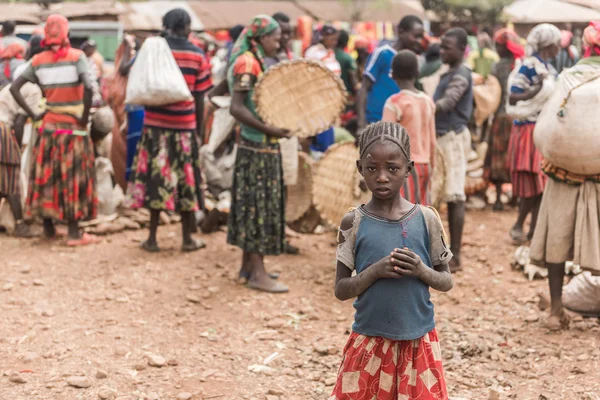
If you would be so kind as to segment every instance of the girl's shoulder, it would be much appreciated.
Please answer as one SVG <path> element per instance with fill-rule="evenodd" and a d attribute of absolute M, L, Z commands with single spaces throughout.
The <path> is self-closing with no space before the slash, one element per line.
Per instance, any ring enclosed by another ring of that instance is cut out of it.
<path fill-rule="evenodd" d="M 235 61 L 233 68 L 234 75 L 246 74 L 259 75 L 261 71 L 260 64 L 254 55 L 249 51 L 247 51 L 239 56 Z"/>

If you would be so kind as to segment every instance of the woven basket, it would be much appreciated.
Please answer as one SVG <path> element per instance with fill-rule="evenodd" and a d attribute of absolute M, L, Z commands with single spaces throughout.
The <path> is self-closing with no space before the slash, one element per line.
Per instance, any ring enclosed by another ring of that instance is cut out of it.
<path fill-rule="evenodd" d="M 349 142 L 331 146 L 316 166 L 313 176 L 313 203 L 323 219 L 331 226 L 338 226 L 342 218 L 350 208 L 366 203 L 371 199 L 371 192 L 362 192 L 359 186 L 361 177 L 356 167 L 356 161 L 359 157 L 359 153 L 354 143 Z"/>
<path fill-rule="evenodd" d="M 330 128 L 343 111 L 346 103 L 346 91 L 342 80 L 320 62 L 305 59 L 282 62 L 270 68 L 260 79 L 255 88 L 254 99 L 258 113 L 265 123 L 276 127 L 290 130 L 294 135 L 303 138 L 314 136 Z"/>
<path fill-rule="evenodd" d="M 446 185 L 445 178 L 445 169 L 446 171 L 445 162 L 442 152 L 436 146 L 435 153 L 435 163 L 434 170 L 432 175 L 431 184 L 431 198 L 432 206 L 438 210 L 444 198 Z"/>
<path fill-rule="evenodd" d="M 305 153 L 301 152 L 298 155 L 298 178 L 296 184 L 287 186 L 286 215 L 286 221 L 289 223 L 296 221 L 308 212 L 312 204 L 313 172 L 313 166 L 314 162 L 310 156 Z"/>

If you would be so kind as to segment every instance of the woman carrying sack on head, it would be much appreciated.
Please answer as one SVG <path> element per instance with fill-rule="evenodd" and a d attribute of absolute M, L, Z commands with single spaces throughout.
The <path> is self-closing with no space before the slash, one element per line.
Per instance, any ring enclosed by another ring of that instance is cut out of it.
<path fill-rule="evenodd" d="M 569 319 L 563 308 L 562 293 L 566 261 L 572 260 L 584 269 L 594 271 L 597 275 L 600 270 L 600 174 L 590 175 L 577 174 L 560 167 L 545 160 L 542 165 L 543 171 L 549 178 L 542 200 L 537 227 L 532 241 L 530 257 L 533 263 L 547 267 L 551 300 L 550 316 L 547 321 L 547 325 L 550 330 L 558 330 L 568 327 Z M 598 127 L 592 123 L 587 125 L 587 132 L 583 132 L 580 127 L 574 128 L 566 121 L 571 106 L 571 118 L 574 118 L 576 100 L 571 97 L 580 96 L 578 100 L 580 105 L 587 101 L 597 102 L 597 92 L 585 84 L 596 85 L 600 76 L 600 21 L 593 21 L 584 31 L 583 39 L 586 50 L 583 59 L 570 69 L 564 70 L 561 76 L 557 93 L 563 97 L 564 90 L 570 86 L 571 99 L 558 98 L 565 109 L 565 122 L 557 130 L 560 135 L 573 143 L 572 148 L 595 145 L 581 137 L 594 137 Z M 548 107 L 542 114 L 544 124 L 552 123 L 557 124 L 556 111 L 550 105 L 558 104 L 553 96 Z M 550 138 L 544 131 L 536 132 L 536 142 L 547 149 Z M 598 105 L 588 103 L 579 107 L 590 106 L 584 114 L 596 112 Z M 572 157 L 565 158 L 577 165 L 578 150 L 572 150 Z M 561 154 L 569 155 L 570 147 L 566 147 Z M 600 154 L 590 153 L 596 160 L 600 157 Z"/>
<path fill-rule="evenodd" d="M 244 30 L 236 42 L 233 50 L 228 73 L 228 85 L 232 96 L 231 113 L 241 125 L 241 139 L 237 153 L 232 192 L 232 202 L 228 225 L 228 243 L 243 249 L 242 265 L 239 274 L 240 279 L 247 280 L 249 288 L 275 293 L 287 292 L 289 288 L 266 273 L 264 263 L 264 255 L 278 255 L 285 251 L 285 202 L 281 156 L 278 139 L 290 137 L 289 131 L 264 124 L 258 116 L 252 96 L 256 83 L 265 70 L 264 57 L 275 56 L 280 46 L 281 31 L 277 22 L 269 16 L 259 14 Z"/>
<path fill-rule="evenodd" d="M 43 120 L 39 136 L 35 145 L 26 208 L 26 219 L 43 218 L 45 236 L 49 238 L 57 237 L 54 221 L 66 221 L 68 225 L 68 246 L 87 245 L 98 241 L 97 237 L 79 232 L 79 221 L 96 217 L 98 204 L 95 188 L 94 150 L 92 141 L 87 130 L 92 98 L 92 87 L 85 54 L 80 50 L 71 48 L 68 37 L 69 29 L 67 18 L 56 14 L 48 17 L 45 27 L 45 33 L 42 45 L 46 50 L 33 57 L 30 64 L 14 82 L 10 90 L 17 102 L 33 120 Z M 42 90 L 47 102 L 45 114 L 35 114 L 24 99 L 21 89 L 26 82 L 36 83 Z"/>
<path fill-rule="evenodd" d="M 151 215 L 148 239 L 142 243 L 141 248 L 149 252 L 160 252 L 156 237 L 161 211 L 178 211 L 181 215 L 183 243 L 181 249 L 185 252 L 195 251 L 205 247 L 205 243 L 192 237 L 195 226 L 194 212 L 204 208 L 202 193 L 198 142 L 200 135 L 204 110 L 204 96 L 211 87 L 210 66 L 202 50 L 187 41 L 191 30 L 191 17 L 184 9 L 174 9 L 166 14 L 163 19 L 163 24 L 167 30 L 166 41 L 194 99 L 164 106 L 147 106 L 146 110 L 143 133 L 137 147 L 137 155 L 133 163 L 128 186 L 126 204 L 134 209 L 145 207 L 150 210 Z"/>

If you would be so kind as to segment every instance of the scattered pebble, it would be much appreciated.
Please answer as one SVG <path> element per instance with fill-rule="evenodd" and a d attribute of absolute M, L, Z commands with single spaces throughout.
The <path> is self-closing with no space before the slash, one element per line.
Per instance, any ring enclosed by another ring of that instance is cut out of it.
<path fill-rule="evenodd" d="M 278 318 L 276 318 L 267 322 L 266 327 L 272 329 L 279 329 L 283 328 L 286 324 L 286 321 L 282 319 Z"/>
<path fill-rule="evenodd" d="M 149 357 L 148 364 L 149 366 L 160 368 L 164 366 L 166 364 L 166 360 L 162 357 L 157 355 L 152 355 Z"/>
<path fill-rule="evenodd" d="M 22 375 L 17 373 L 13 373 L 15 374 L 10 375 L 9 380 L 10 382 L 19 384 L 23 384 L 27 382 L 27 379 Z"/>
<path fill-rule="evenodd" d="M 179 393 L 177 397 L 178 400 L 190 400 L 192 398 L 192 394 L 187 392 L 181 392 L 183 393 Z"/>
<path fill-rule="evenodd" d="M 24 265 L 20 270 L 21 273 L 23 274 L 27 274 L 31 272 L 31 266 L 29 265 Z"/>
<path fill-rule="evenodd" d="M 92 386 L 91 382 L 87 377 L 83 376 L 72 376 L 67 379 L 68 386 L 69 385 L 76 388 L 88 388 Z"/>
<path fill-rule="evenodd" d="M 98 398 L 102 400 L 111 400 L 116 398 L 117 393 L 115 389 L 109 388 L 103 388 L 99 390 L 98 394 Z"/>
<path fill-rule="evenodd" d="M 197 296 L 192 294 L 186 294 L 186 299 L 191 302 L 196 304 L 201 303 L 201 301 L 200 297 Z"/>
<path fill-rule="evenodd" d="M 146 365 L 142 364 L 135 364 L 133 368 L 137 371 L 142 371 L 146 369 L 147 368 Z"/>
<path fill-rule="evenodd" d="M 45 285 L 44 281 L 43 281 L 39 279 L 34 279 L 32 282 L 34 286 L 43 286 Z"/>
<path fill-rule="evenodd" d="M 11 283 L 7 283 L 2 287 L 3 291 L 9 291 L 13 289 L 14 285 Z"/>
<path fill-rule="evenodd" d="M 98 370 L 96 373 L 95 378 L 98 379 L 106 379 L 108 376 L 106 371 L 102 370 Z"/>
<path fill-rule="evenodd" d="M 120 345 L 115 348 L 115 354 L 119 356 L 124 356 L 129 353 L 129 349 L 125 346 Z"/>

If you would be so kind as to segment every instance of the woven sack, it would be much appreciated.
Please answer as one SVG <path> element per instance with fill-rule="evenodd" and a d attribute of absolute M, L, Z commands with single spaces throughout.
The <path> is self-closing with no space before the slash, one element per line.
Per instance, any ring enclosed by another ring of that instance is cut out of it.
<path fill-rule="evenodd" d="M 490 74 L 483 84 L 473 86 L 473 91 L 475 106 L 474 115 L 473 115 L 477 126 L 482 126 L 487 119 L 496 112 L 500 104 L 502 95 L 502 88 L 497 78 Z"/>
<path fill-rule="evenodd" d="M 264 122 L 276 127 L 290 130 L 293 134 L 301 138 L 314 136 L 330 128 L 343 111 L 346 103 L 346 91 L 342 80 L 318 61 L 302 59 L 298 60 L 282 62 L 272 67 L 261 77 L 256 86 L 254 94 L 254 99 L 258 113 Z"/>
<path fill-rule="evenodd" d="M 434 168 L 431 181 L 431 203 L 434 208 L 439 209 L 440 206 L 444 198 L 446 185 L 445 179 L 445 173 L 446 169 L 445 165 L 445 161 L 442 153 L 436 145 L 435 154 L 435 161 Z"/>
<path fill-rule="evenodd" d="M 538 118 L 534 133 L 535 144 L 546 160 L 556 166 L 576 174 L 589 175 L 600 173 L 600 134 L 598 130 L 600 123 L 600 63 L 593 63 L 589 61 L 579 63 L 574 67 L 562 73 L 558 81 L 556 89 Z"/>
<path fill-rule="evenodd" d="M 366 203 L 371 199 L 371 193 L 362 191 L 359 186 L 361 177 L 356 167 L 356 161 L 359 157 L 359 153 L 354 143 L 343 143 L 331 146 L 317 164 L 313 177 L 313 203 L 323 219 L 332 226 L 337 226 L 349 209 Z"/>
<path fill-rule="evenodd" d="M 145 40 L 130 71 L 127 86 L 125 103 L 130 104 L 149 106 L 162 106 L 180 102 L 194 100 L 182 73 L 173 56 L 168 44 L 164 38 L 158 37 L 151 37 Z"/>
<path fill-rule="evenodd" d="M 279 140 L 282 163 L 283 175 L 283 181 L 286 186 L 296 185 L 298 178 L 298 165 L 299 143 L 297 137 L 292 137 L 288 138 L 283 138 Z"/>
<path fill-rule="evenodd" d="M 313 171 L 313 166 L 314 162 L 310 156 L 303 152 L 299 152 L 298 156 L 297 181 L 295 185 L 287 185 L 286 215 L 286 222 L 291 223 L 297 221 L 308 212 L 312 205 Z"/>

